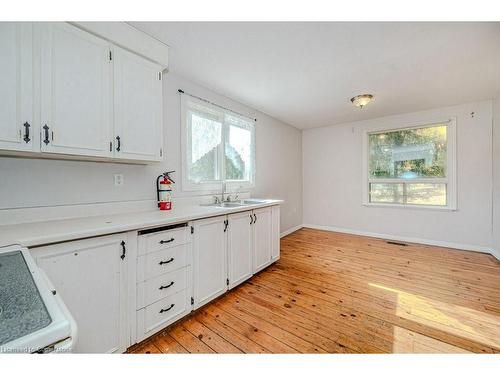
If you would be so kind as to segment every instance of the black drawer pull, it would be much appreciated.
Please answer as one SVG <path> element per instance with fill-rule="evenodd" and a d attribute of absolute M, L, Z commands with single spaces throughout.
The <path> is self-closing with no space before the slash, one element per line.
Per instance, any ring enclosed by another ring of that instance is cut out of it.
<path fill-rule="evenodd" d="M 30 141 L 30 131 L 29 133 L 30 124 L 27 122 L 26 121 L 23 125 L 25 128 L 25 134 L 23 140 L 26 142 L 24 143 L 29 143 Z"/>
<path fill-rule="evenodd" d="M 123 241 L 122 240 L 120 244 L 122 247 L 122 253 L 120 257 L 123 261 L 126 255 L 126 251 L 125 242 Z"/>
<path fill-rule="evenodd" d="M 169 243 L 174 241 L 174 238 L 172 238 L 168 240 L 160 240 L 159 243 L 162 244 Z"/>
<path fill-rule="evenodd" d="M 176 304 L 171 304 L 169 308 L 165 309 L 161 309 L 159 313 L 163 313 L 168 311 L 172 309 L 175 305 Z"/>
<path fill-rule="evenodd" d="M 170 284 L 164 286 L 160 286 L 159 289 L 160 290 L 166 289 L 174 285 L 174 281 L 170 282 Z"/>
<path fill-rule="evenodd" d="M 44 133 L 44 137 L 43 144 L 44 142 L 47 146 L 49 143 L 49 128 L 46 123 L 43 127 Z"/>
<path fill-rule="evenodd" d="M 173 260 L 174 262 L 174 258 L 170 258 L 169 260 L 165 261 L 160 261 L 159 264 L 160 265 L 171 263 Z"/>

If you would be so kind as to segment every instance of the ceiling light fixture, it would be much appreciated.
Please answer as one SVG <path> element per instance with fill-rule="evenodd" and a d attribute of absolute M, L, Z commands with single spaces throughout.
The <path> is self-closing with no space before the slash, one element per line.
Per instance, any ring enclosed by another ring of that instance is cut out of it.
<path fill-rule="evenodd" d="M 353 104 L 357 107 L 361 108 L 361 109 L 368 104 L 373 100 L 373 95 L 369 94 L 364 94 L 362 95 L 358 95 L 350 99 Z"/>

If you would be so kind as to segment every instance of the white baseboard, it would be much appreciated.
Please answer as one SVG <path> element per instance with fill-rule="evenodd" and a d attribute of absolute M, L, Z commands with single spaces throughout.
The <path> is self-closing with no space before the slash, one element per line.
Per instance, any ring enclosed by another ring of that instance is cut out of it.
<path fill-rule="evenodd" d="M 492 250 L 491 253 L 499 262 L 500 260 L 500 250 Z"/>
<path fill-rule="evenodd" d="M 280 234 L 280 238 L 282 238 L 302 228 L 303 226 L 304 225 L 299 225 L 294 227 L 293 227 L 285 231 Z"/>
<path fill-rule="evenodd" d="M 403 242 L 416 243 L 435 246 L 464 250 L 486 253 L 490 254 L 498 258 L 491 248 L 481 246 L 449 242 L 418 238 L 401 236 L 378 233 L 349 229 L 326 226 L 315 225 L 313 224 L 303 224 L 302 226 L 306 228 L 316 229 L 335 232 L 345 233 L 378 238 L 390 240 L 394 240 Z"/>

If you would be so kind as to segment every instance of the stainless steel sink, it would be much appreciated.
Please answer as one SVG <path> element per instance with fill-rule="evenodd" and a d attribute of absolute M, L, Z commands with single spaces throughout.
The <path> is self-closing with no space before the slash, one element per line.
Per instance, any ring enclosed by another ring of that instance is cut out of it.
<path fill-rule="evenodd" d="M 244 200 L 231 202 L 213 203 L 205 204 L 201 204 L 201 206 L 213 207 L 224 208 L 233 208 L 245 206 L 254 205 L 263 203 L 267 202 L 265 200 L 251 199 L 246 199 Z"/>
<path fill-rule="evenodd" d="M 202 204 L 202 206 L 214 207 L 225 208 L 232 208 L 245 206 L 246 205 L 241 203 L 235 202 L 221 202 L 223 203 L 218 203 Z"/>
<path fill-rule="evenodd" d="M 266 201 L 265 200 L 251 199 L 246 199 L 241 201 L 243 203 L 241 204 L 248 205 L 257 204 L 266 203 Z"/>

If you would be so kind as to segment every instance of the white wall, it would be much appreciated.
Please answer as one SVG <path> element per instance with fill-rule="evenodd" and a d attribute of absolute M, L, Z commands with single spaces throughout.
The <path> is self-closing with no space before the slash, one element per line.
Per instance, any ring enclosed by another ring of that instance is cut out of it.
<path fill-rule="evenodd" d="M 492 124 L 492 101 L 485 101 L 438 109 L 308 130 L 303 132 L 304 224 L 309 225 L 334 228 L 347 231 L 377 234 L 387 237 L 417 239 L 432 243 L 438 242 L 443 245 L 487 251 L 492 246 L 492 176 L 492 144 L 491 140 Z M 396 128 L 419 122 L 431 122 L 457 116 L 457 155 L 458 211 L 442 211 L 411 208 L 391 208 L 367 207 L 362 205 L 362 141 L 363 129 L 383 127 Z M 473 119 L 469 113 L 476 112 Z"/>
<path fill-rule="evenodd" d="M 31 207 L 62 206 L 94 203 L 147 201 L 156 199 L 155 178 L 161 172 L 167 170 L 175 170 L 174 179 L 180 183 L 174 186 L 174 196 L 178 198 L 190 195 L 180 191 L 181 156 L 180 151 L 180 97 L 177 91 L 180 88 L 257 119 L 256 128 L 256 185 L 252 192 L 255 197 L 284 199 L 285 203 L 281 210 L 281 230 L 284 231 L 302 223 L 302 154 L 301 131 L 266 115 L 217 94 L 173 74 L 169 73 L 164 75 L 164 119 L 165 155 L 164 162 L 147 166 L 106 163 L 27 159 L 0 157 L 0 217 L 6 217 L 7 210 Z M 116 172 L 124 175 L 124 186 L 115 188 L 113 176 Z"/>
<path fill-rule="evenodd" d="M 500 97 L 498 97 L 494 100 L 493 119 L 493 240 L 494 254 L 500 261 Z"/>

